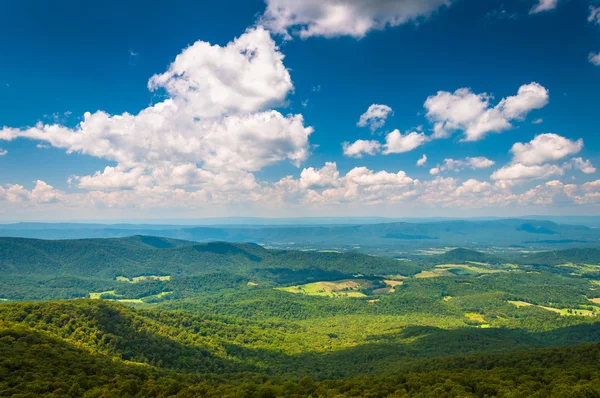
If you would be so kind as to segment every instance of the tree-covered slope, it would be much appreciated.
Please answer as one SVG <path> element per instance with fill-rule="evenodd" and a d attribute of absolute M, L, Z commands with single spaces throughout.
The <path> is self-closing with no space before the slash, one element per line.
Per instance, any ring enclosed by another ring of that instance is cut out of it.
<path fill-rule="evenodd" d="M 413 274 L 419 271 L 418 267 L 406 262 L 401 262 L 387 258 L 381 258 L 355 253 L 334 253 L 279 251 L 271 251 L 254 244 L 217 242 L 198 243 L 151 237 L 137 236 L 136 237 L 117 239 L 90 239 L 53 241 L 16 238 L 0 238 L 0 274 L 26 274 L 80 277 L 100 277 L 109 279 L 121 276 L 130 278 L 141 275 L 194 275 L 218 272 L 230 272 L 247 273 L 255 269 L 270 268 L 306 269 L 310 268 L 345 273 L 404 273 Z"/>
<path fill-rule="evenodd" d="M 593 397 L 600 393 L 600 344 L 592 344 L 548 349 L 522 350 L 543 338 L 555 341 L 563 336 L 577 336 L 573 328 L 558 329 L 549 336 L 506 330 L 458 329 L 449 331 L 410 328 L 403 332 L 406 342 L 373 342 L 346 349 L 322 347 L 322 352 L 314 351 L 322 342 L 316 337 L 302 345 L 292 337 L 301 332 L 297 326 L 272 323 L 259 323 L 181 312 L 136 310 L 107 302 L 78 300 L 66 302 L 0 305 L 0 396 L 26 397 L 41 396 L 114 396 L 157 397 L 178 395 L 183 397 L 264 396 L 306 397 L 311 396 L 446 396 L 450 397 L 515 396 L 572 396 Z M 502 353 L 491 354 L 488 347 L 519 340 L 524 344 Z M 466 345 L 481 347 L 466 356 L 459 350 Z"/>

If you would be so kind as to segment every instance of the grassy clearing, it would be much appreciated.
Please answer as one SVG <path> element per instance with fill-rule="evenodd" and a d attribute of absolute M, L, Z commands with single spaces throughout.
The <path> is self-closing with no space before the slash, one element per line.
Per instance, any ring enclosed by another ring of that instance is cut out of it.
<path fill-rule="evenodd" d="M 594 299 L 590 299 L 588 300 L 596 304 L 600 304 L 600 298 L 592 298 Z"/>
<path fill-rule="evenodd" d="M 142 282 L 147 281 L 169 281 L 171 278 L 171 276 L 141 276 L 135 277 L 131 279 L 128 278 L 123 276 L 117 276 L 116 279 L 117 281 L 130 283 L 133 284 Z"/>
<path fill-rule="evenodd" d="M 458 264 L 445 264 L 436 266 L 436 268 L 441 269 L 445 269 L 450 271 L 453 270 L 463 270 L 468 271 L 479 274 L 488 274 L 505 272 L 504 270 L 494 269 L 489 269 L 490 265 L 485 263 L 477 263 L 471 262 L 472 265 Z M 475 266 L 476 263 L 479 266 Z"/>
<path fill-rule="evenodd" d="M 372 287 L 372 283 L 367 280 L 357 279 L 353 280 L 344 280 L 332 282 L 317 282 L 303 285 L 299 285 L 275 289 L 296 294 L 304 294 L 312 296 L 333 297 L 344 297 L 353 298 L 366 297 L 366 295 L 359 290 L 367 289 Z"/>
<path fill-rule="evenodd" d="M 429 278 L 442 277 L 446 277 L 454 275 L 447 270 L 445 269 L 435 269 L 431 271 L 423 271 L 415 275 L 414 274 L 414 278 L 421 279 Z"/>
<path fill-rule="evenodd" d="M 91 292 L 89 293 L 90 299 L 101 299 L 101 296 L 106 294 L 107 295 L 115 295 L 116 293 L 115 289 L 110 291 L 100 292 Z"/>
<path fill-rule="evenodd" d="M 258 286 L 258 283 L 252 282 L 251 281 L 247 283 L 247 285 L 253 287 Z"/>
<path fill-rule="evenodd" d="M 400 286 L 404 284 L 404 282 L 403 281 L 391 280 L 384 280 L 384 283 L 389 286 L 393 288 L 394 287 Z"/>
<path fill-rule="evenodd" d="M 471 321 L 482 323 L 485 323 L 486 321 L 483 316 L 483 315 L 478 313 L 474 313 L 470 312 L 472 313 L 464 313 L 465 317 Z"/>
<path fill-rule="evenodd" d="M 443 296 L 443 301 L 448 302 L 451 300 L 452 300 L 453 297 L 451 296 L 445 296 L 444 298 Z"/>

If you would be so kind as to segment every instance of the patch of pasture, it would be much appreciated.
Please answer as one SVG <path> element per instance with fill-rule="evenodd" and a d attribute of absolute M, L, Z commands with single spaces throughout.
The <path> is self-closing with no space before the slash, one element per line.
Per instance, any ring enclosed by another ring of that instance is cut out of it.
<path fill-rule="evenodd" d="M 146 281 L 169 281 L 171 278 L 171 276 L 158 276 L 153 275 L 149 276 L 142 276 L 134 277 L 130 279 L 126 277 L 122 276 L 117 276 L 116 279 L 117 281 L 130 283 L 134 284 Z"/>
<path fill-rule="evenodd" d="M 447 277 L 452 276 L 454 275 L 447 270 L 445 269 L 433 269 L 435 270 L 427 271 L 423 271 L 415 275 L 414 274 L 414 278 L 421 279 L 431 278 L 442 277 Z"/>
<path fill-rule="evenodd" d="M 482 323 L 485 323 L 486 321 L 483 316 L 482 314 L 470 312 L 464 314 L 466 318 L 470 320 L 471 321 Z"/>
<path fill-rule="evenodd" d="M 278 290 L 298 294 L 303 294 L 312 296 L 335 297 L 345 297 L 352 298 L 367 297 L 361 290 L 371 288 L 373 285 L 371 281 L 360 279 L 349 279 L 331 282 L 318 282 L 275 289 Z"/>
<path fill-rule="evenodd" d="M 115 289 L 110 291 L 98 292 L 90 292 L 89 294 L 89 298 L 92 299 L 101 299 L 102 297 L 102 295 L 115 295 L 116 293 Z"/>

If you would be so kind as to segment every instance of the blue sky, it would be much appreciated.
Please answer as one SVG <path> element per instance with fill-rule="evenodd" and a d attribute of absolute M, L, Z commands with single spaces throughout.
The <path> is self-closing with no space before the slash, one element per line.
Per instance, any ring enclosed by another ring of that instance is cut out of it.
<path fill-rule="evenodd" d="M 229 216 L 453 216 L 541 214 L 600 214 L 600 181 L 595 169 L 600 162 L 599 106 L 600 78 L 600 2 L 571 0 L 455 1 L 274 0 L 205 2 L 107 1 L 92 5 L 72 0 L 44 1 L 3 1 L 0 11 L 0 73 L 0 220 L 106 219 Z M 373 104 L 387 118 L 369 119 L 367 111 Z M 356 125 L 364 114 L 365 126 Z"/>

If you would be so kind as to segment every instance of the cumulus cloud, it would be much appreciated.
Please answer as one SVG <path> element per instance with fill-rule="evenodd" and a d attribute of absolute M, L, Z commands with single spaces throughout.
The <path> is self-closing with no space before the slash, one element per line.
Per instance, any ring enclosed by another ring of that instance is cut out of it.
<path fill-rule="evenodd" d="M 513 163 L 521 163 L 525 165 L 538 165 L 547 162 L 560 160 L 568 156 L 579 153 L 583 147 L 583 139 L 573 141 L 559 135 L 551 133 L 537 135 L 533 140 L 528 143 L 515 143 L 511 150 L 513 157 Z"/>
<path fill-rule="evenodd" d="M 384 146 L 383 154 L 393 154 L 409 152 L 419 147 L 428 141 L 428 137 L 424 133 L 412 132 L 402 135 L 397 128 L 386 136 L 386 142 Z"/>
<path fill-rule="evenodd" d="M 299 184 L 302 188 L 331 187 L 338 185 L 340 183 L 339 178 L 339 171 L 337 170 L 337 166 L 335 162 L 327 162 L 325 166 L 321 169 L 307 168 L 302 171 L 300 177 Z"/>
<path fill-rule="evenodd" d="M 559 0 L 538 0 L 538 3 L 534 5 L 530 11 L 530 14 L 534 14 L 538 13 L 555 9 L 557 5 L 558 1 Z"/>
<path fill-rule="evenodd" d="M 347 142 L 343 142 L 343 149 L 344 155 L 351 157 L 360 158 L 364 155 L 362 154 L 374 155 L 378 153 L 381 149 L 381 145 L 378 141 L 370 140 L 358 140 L 351 144 Z"/>
<path fill-rule="evenodd" d="M 360 127 L 364 127 L 369 126 L 372 132 L 384 126 L 388 116 L 393 113 L 392 108 L 386 105 L 378 104 L 372 104 L 368 109 L 360 118 L 357 124 Z"/>
<path fill-rule="evenodd" d="M 0 156 L 3 156 L 7 154 L 8 152 L 8 151 L 2 148 L 0 148 Z"/>
<path fill-rule="evenodd" d="M 427 162 L 428 158 L 427 158 L 426 154 L 423 154 L 423 155 L 416 163 L 417 166 L 420 167 L 424 166 Z"/>
<path fill-rule="evenodd" d="M 464 135 L 463 141 L 477 141 L 482 139 L 489 133 L 498 133 L 512 128 L 511 120 L 523 120 L 531 110 L 543 108 L 549 102 L 549 94 L 547 89 L 535 82 L 529 84 L 521 86 L 515 96 L 511 96 L 503 99 L 494 107 L 490 107 L 491 96 L 486 93 L 476 94 L 467 88 L 458 89 L 453 93 L 442 91 L 433 96 L 428 97 L 424 105 L 428 119 L 434 123 L 434 131 L 433 138 L 447 138 L 457 131 L 462 131 Z"/>
<path fill-rule="evenodd" d="M 347 36 L 362 38 L 369 32 L 373 30 L 382 30 L 388 27 L 398 26 L 430 15 L 442 6 L 451 4 L 451 0 L 302 0 L 266 0 L 267 9 L 259 22 L 274 32 L 290 37 L 290 34 L 306 38 L 316 36 L 330 37 Z"/>
<path fill-rule="evenodd" d="M 596 53 L 593 53 L 593 52 L 589 54 L 589 61 L 596 66 L 600 66 L 600 52 Z"/>
<path fill-rule="evenodd" d="M 284 57 L 267 31 L 260 27 L 248 31 L 225 46 L 221 46 L 199 41 L 182 51 L 164 73 L 153 76 L 147 86 L 152 90 L 165 89 L 169 99 L 144 109 L 136 115 L 129 114 L 111 115 L 105 112 L 85 113 L 82 122 L 74 129 L 57 124 L 38 124 L 34 127 L 22 129 L 6 128 L 0 130 L 0 140 L 26 138 L 40 141 L 69 152 L 77 152 L 116 162 L 117 167 L 109 167 L 90 176 L 74 176 L 72 181 L 77 181 L 81 188 L 99 190 L 130 189 L 137 185 L 164 184 L 168 186 L 209 183 L 219 187 L 232 183 L 232 179 L 241 178 L 239 186 L 252 186 L 253 177 L 247 174 L 281 161 L 287 160 L 298 166 L 309 156 L 309 137 L 313 129 L 305 126 L 302 115 L 285 115 L 267 108 L 284 102 L 287 95 L 293 88 L 290 75 L 283 63 Z"/>

